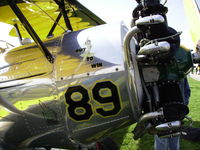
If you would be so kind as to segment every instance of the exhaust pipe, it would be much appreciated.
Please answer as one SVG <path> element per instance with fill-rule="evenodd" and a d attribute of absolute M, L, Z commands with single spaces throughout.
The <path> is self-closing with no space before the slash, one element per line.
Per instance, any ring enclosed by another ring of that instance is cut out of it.
<path fill-rule="evenodd" d="M 175 130 L 180 128 L 181 126 L 181 121 L 171 121 L 173 122 L 169 122 L 161 124 L 155 127 L 156 130 L 161 131 Z"/>
<path fill-rule="evenodd" d="M 155 119 L 159 117 L 164 117 L 162 109 L 161 111 L 153 112 L 148 113 L 143 115 L 139 120 L 133 132 L 134 136 L 134 138 L 133 136 L 134 140 L 136 140 L 141 137 L 146 133 L 148 129 L 152 127 L 152 126 L 149 122 L 150 120 Z"/>

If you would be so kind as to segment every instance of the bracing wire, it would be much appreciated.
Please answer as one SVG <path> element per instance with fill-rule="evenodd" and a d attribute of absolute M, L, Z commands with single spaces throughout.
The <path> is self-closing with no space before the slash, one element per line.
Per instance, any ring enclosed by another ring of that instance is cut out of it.
<path fill-rule="evenodd" d="M 64 27 L 62 26 L 53 18 L 46 12 L 38 5 L 37 4 L 33 2 L 34 3 L 28 2 L 30 1 L 23 0 L 24 2 L 29 4 L 34 5 L 37 7 L 44 13 L 55 23 L 61 28 L 65 31 L 66 31 Z"/>
<path fill-rule="evenodd" d="M 182 32 L 177 32 L 176 34 L 165 37 L 152 40 L 146 43 L 145 45 L 147 45 L 151 43 L 154 43 L 159 41 L 166 40 L 172 38 L 176 38 L 174 37 L 178 36 L 182 34 Z"/>
<path fill-rule="evenodd" d="M 164 0 L 166 1 L 162 4 L 165 5 L 166 4 L 168 0 Z"/>
<path fill-rule="evenodd" d="M 2 40 L 0 40 L 0 42 L 2 42 L 6 43 L 7 47 L 9 44 L 9 46 L 14 47 L 15 47 L 15 46 L 11 44 L 6 41 Z"/>

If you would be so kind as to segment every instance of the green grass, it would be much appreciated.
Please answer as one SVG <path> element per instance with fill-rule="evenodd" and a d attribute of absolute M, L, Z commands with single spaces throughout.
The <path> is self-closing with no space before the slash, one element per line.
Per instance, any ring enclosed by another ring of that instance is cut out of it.
<path fill-rule="evenodd" d="M 189 106 L 190 112 L 188 116 L 190 116 L 194 121 L 194 122 L 193 126 L 196 127 L 200 128 L 200 82 L 193 79 L 189 78 L 189 82 L 191 90 L 191 94 Z M 180 143 L 181 149 L 182 150 L 200 150 L 200 141 L 198 142 L 193 142 L 181 139 L 181 145 Z"/>
<path fill-rule="evenodd" d="M 154 142 L 154 139 L 152 135 L 146 134 L 145 136 L 138 140 L 137 141 L 133 140 L 133 136 L 132 132 L 135 126 L 136 125 L 132 125 L 127 128 L 123 129 L 122 129 L 119 131 L 115 132 L 112 136 L 116 142 L 120 145 L 120 150 L 154 150 L 153 146 Z M 200 82 L 193 79 L 189 78 L 189 82 L 191 90 L 191 94 L 189 106 L 190 110 L 189 116 L 194 120 L 194 124 L 192 125 L 195 127 L 199 127 L 200 129 Z M 200 141 L 198 142 L 194 142 L 182 139 L 181 140 L 180 145 L 180 149 L 183 150 L 200 150 Z"/>

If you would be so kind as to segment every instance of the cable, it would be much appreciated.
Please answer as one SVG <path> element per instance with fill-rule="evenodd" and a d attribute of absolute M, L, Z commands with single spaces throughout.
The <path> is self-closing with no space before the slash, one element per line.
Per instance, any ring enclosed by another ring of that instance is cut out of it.
<path fill-rule="evenodd" d="M 31 5 L 35 5 L 37 7 L 44 13 L 55 23 L 61 28 L 65 31 L 66 31 L 64 27 L 62 26 L 53 18 L 46 12 L 38 5 L 35 3 L 34 2 L 32 3 L 25 0 L 22 0 L 26 3 L 27 3 Z"/>
<path fill-rule="evenodd" d="M 151 43 L 156 43 L 156 42 L 168 39 L 173 38 L 182 34 L 182 32 L 177 32 L 176 34 L 169 36 L 165 37 L 152 40 L 146 43 L 145 45 L 147 45 Z"/>
<path fill-rule="evenodd" d="M 0 40 L 1 42 L 5 42 L 6 44 L 12 46 L 10 47 L 15 47 L 15 46 L 11 44 L 6 41 L 2 40 Z"/>
<path fill-rule="evenodd" d="M 164 0 L 166 1 L 162 4 L 165 5 L 166 4 L 168 0 Z"/>

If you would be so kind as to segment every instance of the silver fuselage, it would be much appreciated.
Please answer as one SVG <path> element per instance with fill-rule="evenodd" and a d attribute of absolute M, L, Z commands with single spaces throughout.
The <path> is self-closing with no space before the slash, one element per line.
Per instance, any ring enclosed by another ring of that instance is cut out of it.
<path fill-rule="evenodd" d="M 141 112 L 142 90 L 137 65 L 131 68 L 128 66 L 123 45 L 123 39 L 128 29 L 122 24 L 117 24 L 109 25 L 107 24 L 79 31 L 67 33 L 60 37 L 47 40 L 45 44 L 56 60 L 54 63 L 50 64 L 37 46 L 33 44 L 23 46 L 10 50 L 3 54 L 4 62 L 1 63 L 0 70 L 0 94 L 1 98 L 0 107 L 0 136 L 1 145 L 10 149 L 16 149 L 28 147 L 54 147 L 69 148 L 76 144 L 89 144 L 103 137 L 107 134 L 118 129 L 136 122 L 140 116 Z M 133 39 L 131 43 L 132 57 L 134 60 L 135 46 Z"/>

